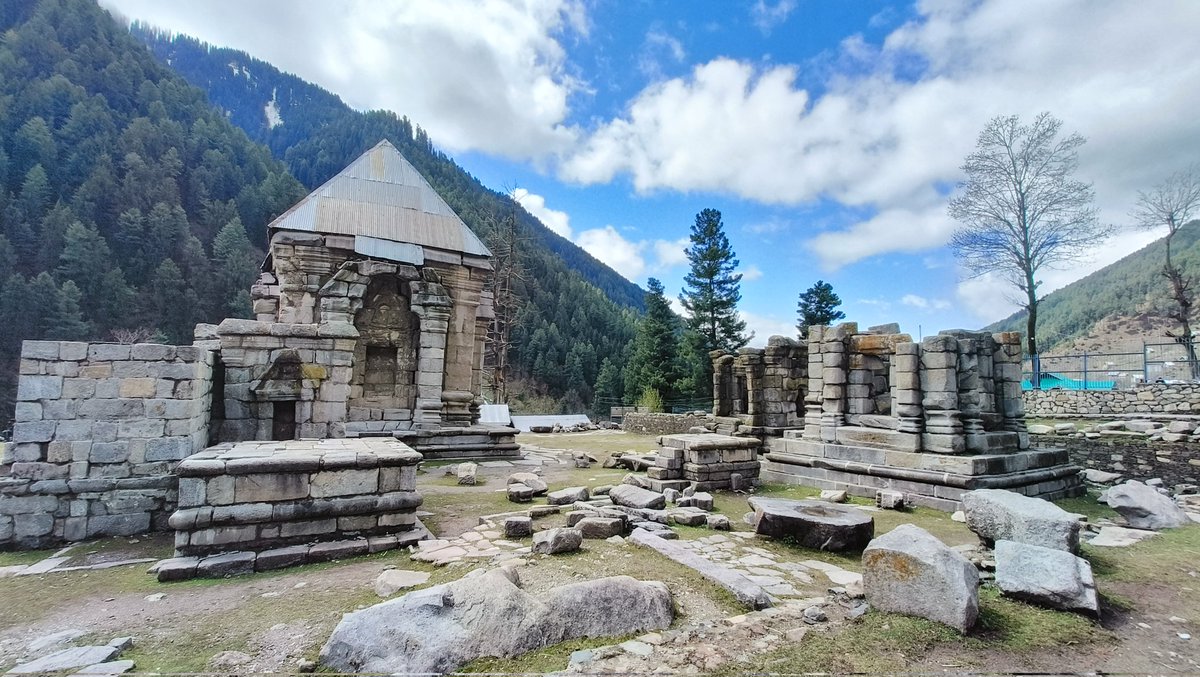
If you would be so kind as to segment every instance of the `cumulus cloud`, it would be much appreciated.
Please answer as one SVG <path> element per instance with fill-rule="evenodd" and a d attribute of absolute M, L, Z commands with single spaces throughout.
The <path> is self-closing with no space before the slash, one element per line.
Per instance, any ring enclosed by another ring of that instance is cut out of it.
<path fill-rule="evenodd" d="M 691 242 L 687 236 L 674 241 L 656 240 L 653 244 L 653 249 L 656 259 L 658 268 L 667 268 L 687 263 L 686 250 Z"/>
<path fill-rule="evenodd" d="M 540 221 L 552 231 L 568 240 L 572 238 L 572 231 L 569 221 L 569 215 L 565 212 L 552 209 L 546 206 L 545 198 L 522 188 L 517 188 L 511 193 L 511 197 L 519 203 L 532 215 Z"/>
<path fill-rule="evenodd" d="M 812 238 L 809 244 L 827 269 L 839 267 L 880 253 L 924 250 L 944 244 L 955 226 L 945 214 L 946 191 L 960 178 L 959 167 L 986 121 L 995 115 L 1018 114 L 1028 118 L 1047 109 L 1090 140 L 1081 152 L 1080 179 L 1094 181 L 1101 214 L 1120 222 L 1136 198 L 1136 191 L 1153 185 L 1178 168 L 1167 161 L 1200 136 L 1200 44 L 1192 34 L 1200 21 L 1200 2 L 1111 3 L 986 0 L 976 3 L 921 2 L 917 17 L 892 31 L 881 44 L 868 44 L 858 35 L 845 40 L 818 92 L 798 85 L 799 65 L 767 65 L 721 58 L 697 65 L 688 75 L 652 84 L 630 101 L 624 115 L 597 126 L 560 165 L 560 176 L 579 183 L 607 182 L 627 174 L 637 191 L 714 191 L 764 203 L 796 206 L 827 199 L 846 208 L 846 219 Z"/>
<path fill-rule="evenodd" d="M 757 280 L 763 277 L 764 273 L 757 265 L 751 265 L 740 271 L 739 271 L 742 275 L 742 281 L 748 282 Z"/>
<path fill-rule="evenodd" d="M 942 299 L 931 299 L 915 294 L 906 294 L 900 300 L 901 304 L 921 310 L 944 310 L 951 307 L 950 301 Z"/>
<path fill-rule="evenodd" d="M 638 60 L 638 66 L 643 75 L 652 80 L 664 78 L 663 60 L 668 59 L 674 63 L 682 63 L 686 57 L 686 51 L 681 41 L 670 34 L 657 30 L 651 30 L 645 37 Z"/>
<path fill-rule="evenodd" d="M 567 149 L 575 140 L 575 132 L 564 122 L 569 114 L 568 98 L 583 87 L 570 70 L 561 40 L 567 34 L 585 35 L 589 27 L 585 10 L 578 0 L 441 0 L 437 2 L 379 2 L 364 0 L 330 3 L 311 0 L 208 0 L 204 2 L 160 2 L 156 0 L 102 0 L 102 4 L 125 16 L 186 33 L 215 44 L 245 50 L 274 65 L 335 92 L 357 109 L 389 109 L 407 115 L 427 130 L 436 142 L 453 150 L 479 150 L 520 159 L 543 157 Z"/>
<path fill-rule="evenodd" d="M 778 335 L 796 339 L 797 333 L 794 319 L 781 318 L 776 315 L 763 315 L 739 310 L 739 316 L 747 325 L 747 331 L 755 334 L 748 345 L 755 347 L 764 347 L 771 336 Z"/>
<path fill-rule="evenodd" d="M 647 268 L 643 253 L 645 248 L 645 242 L 632 242 L 625 238 L 612 225 L 607 225 L 602 228 L 586 230 L 579 233 L 575 241 L 580 247 L 627 279 L 634 282 L 641 277 Z"/>

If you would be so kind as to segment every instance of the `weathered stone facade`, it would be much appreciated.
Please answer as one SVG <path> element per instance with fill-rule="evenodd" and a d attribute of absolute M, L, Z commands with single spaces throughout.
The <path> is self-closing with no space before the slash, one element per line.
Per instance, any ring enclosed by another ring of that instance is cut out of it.
<path fill-rule="evenodd" d="M 1085 415 L 1156 414 L 1200 414 L 1200 384 L 1143 384 L 1128 390 L 1029 390 L 1024 392 L 1024 404 L 1027 415 L 1037 417 L 1067 417 Z"/>
<path fill-rule="evenodd" d="M 1001 487 L 1039 496 L 1058 497 L 1081 492 L 1077 471 L 1062 450 L 1031 450 L 1022 406 L 1019 335 L 950 331 L 915 342 L 891 324 L 861 332 L 853 322 L 833 327 L 810 327 L 806 346 L 775 337 L 765 352 L 745 351 L 736 357 L 714 354 L 714 414 L 742 416 L 752 426 L 737 432 L 764 436 L 769 448 L 763 468 L 763 478 L 873 496 L 878 489 L 897 489 L 908 494 L 910 503 L 953 510 L 961 493 L 972 488 Z"/>
<path fill-rule="evenodd" d="M 8 458 L 0 459 L 0 466 L 8 467 L 7 477 L 0 477 L 0 546 L 38 547 L 62 540 L 71 541 L 106 535 L 126 535 L 164 528 L 175 501 L 174 465 L 207 445 L 213 357 L 210 351 L 191 346 L 135 345 L 27 340 L 23 345 L 13 438 Z"/>
<path fill-rule="evenodd" d="M 28 547 L 109 534 L 131 534 L 163 528 L 177 505 L 177 465 L 213 441 L 228 442 L 369 437 L 388 437 L 391 444 L 432 457 L 516 457 L 515 429 L 478 424 L 484 348 L 493 307 L 485 289 L 491 276 L 490 252 L 392 145 L 383 141 L 270 224 L 267 263 L 251 291 L 255 319 L 228 319 L 217 325 L 198 325 L 193 346 L 98 344 L 34 341 L 24 343 L 13 441 L 0 463 L 0 546 Z M 336 532 L 351 524 L 374 536 L 412 526 L 376 515 L 376 528 L 367 530 L 364 514 L 348 514 L 333 521 Z M 248 547 L 265 547 L 274 527 L 264 527 Z M 363 504 L 383 488 L 364 489 Z M 315 487 L 325 475 L 304 476 Z"/>
<path fill-rule="evenodd" d="M 1124 478 L 1145 480 L 1155 478 L 1162 479 L 1167 486 L 1171 487 L 1183 484 L 1200 485 L 1200 445 L 1184 443 L 1174 443 L 1133 438 L 1097 439 L 1066 437 L 1054 437 L 1053 443 L 1066 449 L 1071 461 L 1084 468 L 1116 473 Z"/>

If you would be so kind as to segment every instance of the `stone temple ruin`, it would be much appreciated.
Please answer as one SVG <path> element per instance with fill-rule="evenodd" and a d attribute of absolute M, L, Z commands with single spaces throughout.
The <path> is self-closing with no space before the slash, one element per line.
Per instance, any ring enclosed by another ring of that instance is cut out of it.
<path fill-rule="evenodd" d="M 298 548 L 300 542 L 351 538 L 349 549 L 377 550 L 420 537 L 413 467 L 420 458 L 501 458 L 519 455 L 515 429 L 478 424 L 484 348 L 492 307 L 486 287 L 492 271 L 489 251 L 394 147 L 384 140 L 270 224 L 268 257 L 251 292 L 255 317 L 198 326 L 193 346 L 27 341 L 23 346 L 13 439 L 0 482 L 0 547 L 38 547 L 60 542 L 175 528 L 179 553 L 202 554 L 241 548 L 260 554 L 273 546 Z M 267 567 L 351 552 L 315 551 L 216 563 L 224 567 Z"/>
<path fill-rule="evenodd" d="M 765 349 L 743 348 L 735 355 L 714 351 L 714 415 L 731 431 L 761 438 L 769 448 L 764 457 L 762 477 L 771 481 L 847 490 L 857 495 L 874 496 L 879 489 L 899 491 L 915 504 L 953 511 L 963 493 L 972 489 L 1001 488 L 1051 500 L 1083 493 L 1078 467 L 1069 463 L 1065 449 L 1032 449 L 1025 425 L 1021 389 L 1021 351 L 1019 334 L 946 331 L 916 343 L 892 324 L 860 332 L 855 322 L 836 326 L 810 328 L 806 343 L 773 336 Z"/>

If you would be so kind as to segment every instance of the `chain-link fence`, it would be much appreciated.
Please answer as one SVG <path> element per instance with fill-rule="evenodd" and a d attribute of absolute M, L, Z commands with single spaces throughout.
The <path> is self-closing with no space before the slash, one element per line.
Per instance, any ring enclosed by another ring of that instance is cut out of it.
<path fill-rule="evenodd" d="M 1143 344 L 1141 351 L 1117 353 L 1083 353 L 1071 355 L 1049 356 L 1044 355 L 1025 359 L 1023 366 L 1023 389 L 1106 390 L 1130 388 L 1139 383 L 1164 383 L 1191 382 L 1200 380 L 1200 368 L 1194 347 L 1182 342 L 1170 343 Z M 1034 377 L 1035 372 L 1039 377 L 1036 384 Z"/>

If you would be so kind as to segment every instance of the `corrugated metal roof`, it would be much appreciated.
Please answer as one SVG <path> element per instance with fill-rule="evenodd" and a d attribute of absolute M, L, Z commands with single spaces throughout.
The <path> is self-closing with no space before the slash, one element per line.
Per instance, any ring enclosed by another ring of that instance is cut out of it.
<path fill-rule="evenodd" d="M 397 242 L 414 244 L 479 256 L 491 256 L 490 251 L 392 144 L 385 139 L 358 158 L 342 171 L 277 218 L 268 227 L 274 229 L 366 236 Z"/>

